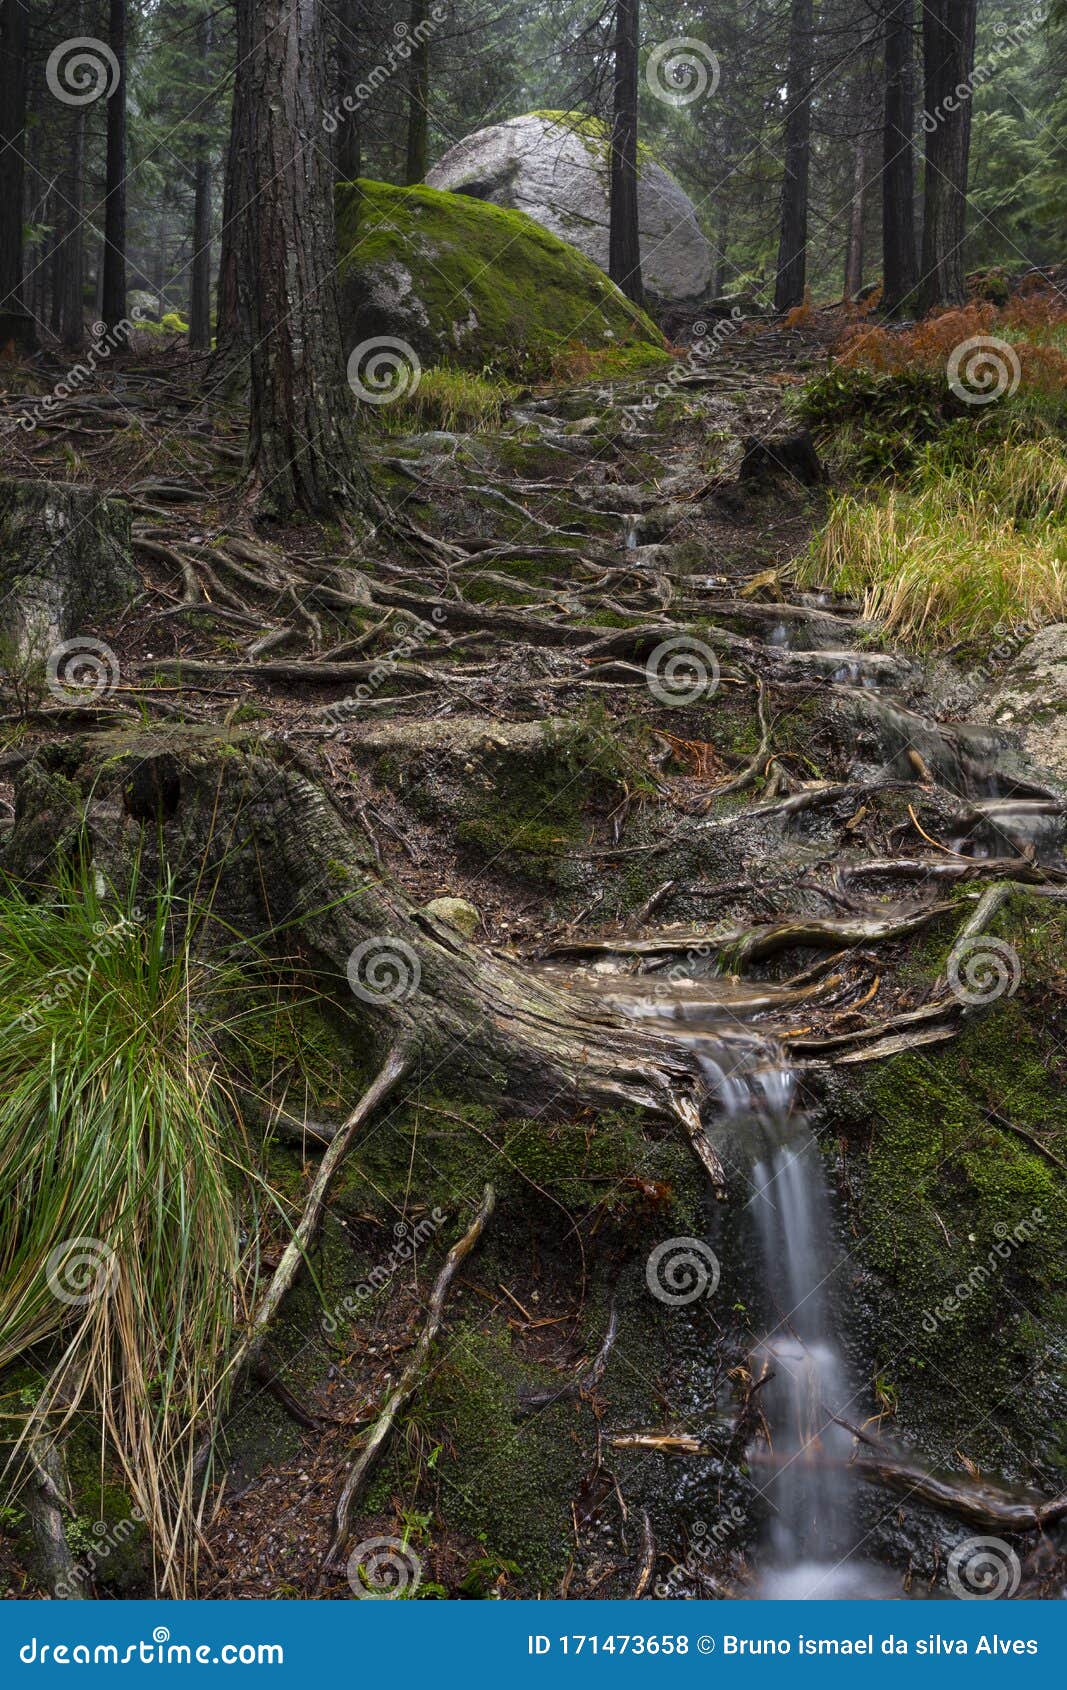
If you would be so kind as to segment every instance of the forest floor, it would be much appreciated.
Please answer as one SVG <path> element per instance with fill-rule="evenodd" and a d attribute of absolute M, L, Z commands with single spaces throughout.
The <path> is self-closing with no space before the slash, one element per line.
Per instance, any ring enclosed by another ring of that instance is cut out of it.
<path fill-rule="evenodd" d="M 977 1002 L 948 967 L 954 945 L 997 931 L 1024 895 L 1044 922 L 1066 882 L 1067 784 L 1029 764 L 1012 733 L 974 721 L 993 687 L 987 673 L 897 650 L 850 600 L 797 586 L 797 564 L 825 516 L 828 488 L 788 412 L 788 394 L 824 366 L 839 326 L 831 313 L 796 328 L 750 324 L 646 377 L 522 394 L 491 432 L 366 433 L 388 512 L 369 539 L 308 523 L 256 531 L 242 497 L 240 411 L 204 401 L 202 367 L 177 357 L 116 364 L 27 432 L 7 436 L 6 473 L 92 489 L 128 503 L 142 590 L 122 613 L 83 630 L 108 648 L 107 682 L 90 698 L 51 693 L 27 673 L 8 680 L 0 799 L 18 831 L 18 779 L 42 747 L 61 739 L 184 751 L 196 741 L 267 747 L 320 783 L 369 838 L 379 870 L 416 906 L 445 897 L 468 902 L 473 942 L 573 991 L 639 1010 L 651 975 L 679 979 L 670 1009 L 715 1007 L 720 1033 L 743 1073 L 758 1038 L 825 1091 L 896 1060 L 921 1060 L 968 1034 Z M 400 1456 L 357 1515 L 356 1538 L 396 1533 L 421 1546 L 429 1583 L 440 1593 L 627 1593 L 647 1558 L 626 1463 L 663 1462 L 658 1453 L 612 1458 L 604 1443 L 638 1412 L 699 1437 L 744 1348 L 725 1342 L 698 1409 L 675 1357 L 643 1357 L 646 1326 L 623 1327 L 614 1365 L 641 1371 L 640 1409 L 611 1372 L 563 1408 L 551 1484 L 573 1485 L 570 1515 L 550 1529 L 571 1542 L 562 1575 L 550 1542 L 523 1564 L 521 1538 L 452 1455 L 471 1413 L 450 1398 L 410 1414 Z M 418 1334 L 432 1274 L 406 1272 L 312 1358 L 303 1344 L 280 1339 L 270 1430 L 235 1431 L 232 1466 L 201 1556 L 200 1595 L 312 1594 L 352 1436 L 379 1408 Z M 589 1364 L 607 1319 L 606 1285 L 648 1238 L 687 1227 L 661 1215 L 679 1178 L 660 1128 L 626 1161 L 589 1155 L 596 1120 L 587 1110 L 572 1117 L 587 1154 L 554 1238 L 509 1220 L 499 1250 L 473 1254 L 449 1298 L 448 1323 L 499 1385 L 501 1344 L 534 1379 L 574 1379 Z M 450 1182 L 433 1145 L 433 1111 L 450 1107 L 426 1085 L 425 1140 L 405 1139 L 410 1165 L 373 1193 L 347 1185 L 330 1217 L 347 1233 L 357 1280 L 387 1249 L 392 1217 L 413 1226 Z M 289 1112 L 343 1116 L 355 1098 L 342 1060 L 329 1057 L 313 1080 L 281 1087 Z M 1021 1131 L 1036 1164 L 1057 1164 L 1062 1120 L 995 1125 L 995 1155 L 1015 1156 Z M 506 1106 L 465 1117 L 487 1171 L 515 1158 L 498 1126 Z M 745 1587 L 746 1551 L 733 1546 L 719 1571 L 704 1569 L 705 1591 Z M 1051 962 L 1025 985 L 1062 1016 L 1063 984 Z M 298 1213 L 312 1151 L 281 1174 L 286 1204 Z M 533 1160 L 521 1178 L 554 1201 L 567 1179 Z M 1049 1462 L 1033 1449 L 1009 1477 L 1048 1488 Z M 602 1262 L 576 1295 L 572 1233 Z M 745 1179 L 726 1137 L 716 1145 L 728 1193 Z M 481 1450 L 482 1479 L 500 1485 L 503 1453 Z M 31 403 L 23 382 L 3 396 L 9 419 Z M 683 1559 L 680 1537 L 658 1555 L 659 1572 Z M 864 1149 L 870 1125 L 838 1126 Z M 454 1184 L 473 1190 L 477 1158 Z M 1067 1063 L 1044 1054 L 1051 1082 Z M 457 1210 L 440 1239 L 463 1232 Z"/>

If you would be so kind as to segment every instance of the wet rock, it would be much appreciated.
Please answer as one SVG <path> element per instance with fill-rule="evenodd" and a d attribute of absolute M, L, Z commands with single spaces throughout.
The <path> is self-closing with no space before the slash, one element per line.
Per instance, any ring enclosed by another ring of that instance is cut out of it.
<path fill-rule="evenodd" d="M 806 430 L 795 433 L 775 435 L 765 439 L 750 437 L 744 442 L 744 453 L 739 472 L 740 482 L 764 482 L 786 475 L 806 486 L 821 485 L 827 477 L 810 434 Z"/>
<path fill-rule="evenodd" d="M 1041 630 L 1011 661 L 980 712 L 997 726 L 1016 730 L 1027 753 L 1060 779 L 1067 779 L 1067 624 L 1058 623 Z"/>
<path fill-rule="evenodd" d="M 463 898 L 448 896 L 442 896 L 432 900 L 425 905 L 422 913 L 453 927 L 468 939 L 473 937 L 480 923 L 480 914 L 476 906 Z"/>

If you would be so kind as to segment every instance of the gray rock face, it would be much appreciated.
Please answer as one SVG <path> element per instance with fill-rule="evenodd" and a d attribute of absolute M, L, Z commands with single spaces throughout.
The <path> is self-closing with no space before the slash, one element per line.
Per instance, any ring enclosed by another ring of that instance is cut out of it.
<path fill-rule="evenodd" d="M 521 210 L 607 270 L 609 225 L 609 169 L 606 143 L 563 121 L 541 114 L 528 114 L 475 132 L 452 148 L 427 176 L 427 185 Z M 705 294 L 712 276 L 712 251 L 698 224 L 694 204 L 663 167 L 646 158 L 641 161 L 638 196 L 643 281 L 650 292 L 668 301 L 696 300 Z"/>
<path fill-rule="evenodd" d="M 1034 761 L 1062 781 L 1067 779 L 1067 624 L 1057 622 L 1042 629 L 1010 660 L 977 714 L 1002 727 L 1012 728 L 1019 733 L 1024 748 Z"/>
<path fill-rule="evenodd" d="M 18 657 L 46 660 L 60 643 L 77 640 L 102 612 L 125 603 L 141 584 L 131 560 L 129 508 L 115 501 L 103 499 L 92 489 L 41 481 L 2 479 L 0 483 L 0 640 L 13 647 Z"/>

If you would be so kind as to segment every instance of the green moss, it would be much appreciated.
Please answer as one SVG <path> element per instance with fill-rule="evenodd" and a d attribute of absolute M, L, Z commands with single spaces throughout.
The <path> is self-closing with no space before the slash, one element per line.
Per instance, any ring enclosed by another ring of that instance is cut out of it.
<path fill-rule="evenodd" d="M 1003 1423 L 1026 1428 L 1025 1445 L 1048 1455 L 1049 1404 L 1065 1391 L 1046 1361 L 1067 1328 L 1067 1200 L 1059 1169 L 1010 1128 L 1018 1128 L 1062 1161 L 1067 1140 L 1067 1101 L 1057 1067 L 1063 1005 L 1048 998 L 1062 954 L 1064 917 L 1036 915 L 1031 903 L 1024 924 L 1009 906 L 1000 923 L 1020 952 L 1024 983 L 1016 997 L 1005 996 L 943 1049 L 903 1054 L 879 1067 L 859 1089 L 847 1088 L 835 1101 L 836 1124 L 865 1138 L 870 1146 L 853 1217 L 857 1257 L 873 1270 L 879 1286 L 872 1325 L 878 1368 L 892 1374 L 904 1423 L 925 1430 L 950 1453 L 956 1440 L 974 1457 L 1013 1465 L 1010 1434 L 1003 1447 Z"/>
<path fill-rule="evenodd" d="M 338 233 L 342 285 L 356 309 L 367 308 L 366 279 L 376 277 L 405 294 L 408 284 L 422 307 L 411 315 L 411 333 L 420 338 L 419 355 L 498 375 L 533 379 L 551 374 L 555 360 L 572 345 L 652 350 L 662 348 L 662 337 L 649 317 L 632 305 L 596 265 L 525 215 L 465 196 L 424 188 L 400 188 L 364 180 L 337 189 Z"/>

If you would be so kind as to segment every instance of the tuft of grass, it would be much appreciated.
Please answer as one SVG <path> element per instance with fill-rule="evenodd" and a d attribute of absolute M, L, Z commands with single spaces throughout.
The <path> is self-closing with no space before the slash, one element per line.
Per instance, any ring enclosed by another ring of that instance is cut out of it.
<path fill-rule="evenodd" d="M 511 384 L 497 378 L 444 366 L 436 366 L 423 371 L 417 387 L 393 401 L 380 406 L 376 415 L 387 433 L 405 433 L 438 430 L 457 432 L 496 428 L 504 421 L 510 403 L 518 390 Z"/>
<path fill-rule="evenodd" d="M 159 1588 L 181 1596 L 195 1558 L 198 1511 L 197 1452 L 223 1401 L 231 1336 L 246 1314 L 253 1264 L 244 1260 L 240 1241 L 252 1198 L 252 1174 L 239 1119 L 220 1075 L 206 1008 L 219 994 L 232 995 L 237 977 L 232 966 L 200 960 L 193 949 L 201 923 L 166 883 L 138 909 L 135 888 L 118 898 L 84 865 L 47 901 L 35 902 L 13 889 L 0 901 L 0 1361 L 31 1360 L 43 1379 L 35 1405 L 27 1412 L 12 1460 L 17 1465 L 34 1440 L 56 1438 L 82 1412 L 94 1409 L 133 1500 L 152 1530 Z"/>
<path fill-rule="evenodd" d="M 954 460 L 949 445 L 928 447 L 911 482 L 875 500 L 846 495 L 836 499 L 800 573 L 805 584 L 818 583 L 863 600 L 864 612 L 920 648 L 941 648 L 1067 617 L 1067 526 L 1062 515 L 1067 485 L 1067 448 L 1050 438 L 1009 440 Z"/>

